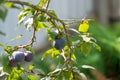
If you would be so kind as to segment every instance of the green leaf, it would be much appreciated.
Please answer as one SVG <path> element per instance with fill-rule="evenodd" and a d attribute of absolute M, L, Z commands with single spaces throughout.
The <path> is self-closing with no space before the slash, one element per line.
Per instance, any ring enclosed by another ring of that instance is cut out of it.
<path fill-rule="evenodd" d="M 26 23 L 24 23 L 27 29 L 28 31 L 31 26 L 32 28 L 33 23 L 33 18 L 29 18 L 24 22 Z"/>
<path fill-rule="evenodd" d="M 23 16 L 27 16 L 30 12 L 31 14 L 31 8 L 26 8 L 20 12 L 18 16 L 19 21 Z"/>
<path fill-rule="evenodd" d="M 4 66 L 0 67 L 0 78 L 1 80 L 3 76 L 5 76 L 10 75 L 8 73 L 3 71 L 3 67 Z"/>
<path fill-rule="evenodd" d="M 55 17 L 57 17 L 57 16 L 54 10 L 49 10 L 48 13 Z"/>
<path fill-rule="evenodd" d="M 74 53 L 73 52 L 71 56 L 73 60 L 76 60 L 76 57 Z"/>
<path fill-rule="evenodd" d="M 57 33 L 53 31 L 54 32 L 51 32 L 49 33 L 52 38 L 55 39 L 55 38 L 58 34 Z"/>
<path fill-rule="evenodd" d="M 59 27 L 62 31 L 64 28 L 64 26 L 63 25 L 59 25 Z"/>
<path fill-rule="evenodd" d="M 5 34 L 4 32 L 0 30 L 0 35 L 6 36 L 6 32 Z"/>
<path fill-rule="evenodd" d="M 4 22 L 7 15 L 8 10 L 7 9 L 4 5 L 1 4 L 0 7 L 0 20 L 1 18 Z"/>
<path fill-rule="evenodd" d="M 51 28 L 47 28 L 46 32 L 49 33 L 51 32 Z"/>
<path fill-rule="evenodd" d="M 36 31 L 38 31 L 42 28 L 46 28 L 48 26 L 42 22 L 38 21 L 34 22 L 36 23 Z"/>
<path fill-rule="evenodd" d="M 40 3 L 39 1 L 38 5 L 40 8 L 46 7 L 45 4 L 46 4 L 48 0 L 40 0 Z"/>
<path fill-rule="evenodd" d="M 83 41 L 88 42 L 90 42 L 91 38 L 89 36 L 85 35 L 81 35 L 81 36 L 83 40 Z"/>
<path fill-rule="evenodd" d="M 22 67 L 19 68 L 15 71 L 19 74 L 21 74 L 24 70 L 24 68 Z"/>
<path fill-rule="evenodd" d="M 68 28 L 68 30 L 70 30 L 78 34 L 80 34 L 80 32 L 73 28 Z"/>
<path fill-rule="evenodd" d="M 18 80 L 18 79 L 20 75 L 21 74 L 17 74 L 15 69 L 12 69 L 12 71 L 8 77 L 6 78 L 9 80 Z"/>
<path fill-rule="evenodd" d="M 18 16 L 19 21 L 18 21 L 17 25 L 23 23 L 23 22 L 27 16 L 28 15 L 32 12 L 32 9 L 30 8 L 25 8 L 23 11 L 22 10 Z"/>
<path fill-rule="evenodd" d="M 26 46 L 25 49 L 32 52 L 34 55 L 35 53 L 35 52 L 33 48 L 28 46 Z"/>
<path fill-rule="evenodd" d="M 22 35 L 19 35 L 15 37 L 15 40 L 19 39 L 23 37 Z"/>
<path fill-rule="evenodd" d="M 48 36 L 50 41 L 54 40 L 58 34 L 54 31 L 50 31 L 48 32 L 47 30 Z"/>
<path fill-rule="evenodd" d="M 85 43 L 81 44 L 81 48 L 80 46 L 81 50 L 86 57 L 88 54 L 91 50 L 91 45 L 88 43 L 83 42 Z"/>
<path fill-rule="evenodd" d="M 80 41 L 81 40 L 77 40 L 71 43 L 75 46 L 78 45 L 79 45 Z"/>
<path fill-rule="evenodd" d="M 73 80 L 73 76 L 72 72 L 66 71 L 67 72 L 63 72 L 62 77 L 63 79 L 68 80 Z"/>
<path fill-rule="evenodd" d="M 37 20 L 42 22 L 46 22 L 47 21 L 46 17 L 44 13 L 41 13 L 41 14 L 37 16 Z"/>
<path fill-rule="evenodd" d="M 94 43 L 93 42 L 93 46 L 96 50 L 101 51 L 101 48 L 98 44 Z"/>
<path fill-rule="evenodd" d="M 14 8 L 19 9 L 21 8 L 19 7 L 14 4 L 10 2 L 7 2 L 5 3 L 6 7 L 10 8 Z"/>
<path fill-rule="evenodd" d="M 9 73 L 13 72 L 12 71 L 12 67 L 8 66 L 9 65 L 4 65 L 3 67 L 3 71 Z"/>
<path fill-rule="evenodd" d="M 80 72 L 78 68 L 77 67 L 73 67 L 73 71 L 76 75 L 80 76 L 79 79 L 76 80 L 87 80 L 87 78 L 85 74 Z M 76 76 L 76 78 L 77 78 L 77 77 Z M 80 79 L 80 77 L 81 77 L 81 78 Z"/>
<path fill-rule="evenodd" d="M 43 53 L 42 60 L 47 57 L 47 56 L 51 54 L 52 59 L 53 58 L 57 58 L 58 57 L 60 53 L 59 50 L 58 50 L 54 48 L 47 50 L 44 54 Z"/>
<path fill-rule="evenodd" d="M 26 17 L 27 16 L 23 16 L 18 22 L 17 25 L 20 24 L 22 24 Z"/>
<path fill-rule="evenodd" d="M 8 40 L 7 44 L 19 39 L 23 37 L 22 35 L 19 35 L 9 41 Z M 16 46 L 16 48 L 17 48 L 17 47 Z"/>
<path fill-rule="evenodd" d="M 80 75 L 82 80 L 87 80 L 87 78 L 85 74 L 83 73 L 78 74 Z"/>
<path fill-rule="evenodd" d="M 1 47 L 5 47 L 4 46 L 1 42 L 0 45 Z"/>
<path fill-rule="evenodd" d="M 0 62 L 3 66 L 6 65 L 4 66 L 8 65 L 9 60 L 8 56 L 10 56 L 6 53 L 0 53 Z"/>
<path fill-rule="evenodd" d="M 80 72 L 78 68 L 77 67 L 73 67 L 73 72 L 75 76 L 76 74 L 75 80 L 87 80 L 87 78 L 85 74 Z M 79 76 L 79 77 L 78 78 L 78 76 Z"/>
<path fill-rule="evenodd" d="M 66 68 L 63 68 L 62 64 L 58 64 L 56 69 L 53 71 L 49 73 L 56 74 L 61 71 L 65 69 Z"/>
<path fill-rule="evenodd" d="M 35 66 L 32 64 L 28 66 L 28 70 L 32 70 Z"/>
<path fill-rule="evenodd" d="M 85 33 L 89 30 L 89 26 L 88 21 L 89 20 L 86 19 L 82 20 L 81 24 L 79 26 L 78 31 Z"/>
<path fill-rule="evenodd" d="M 58 50 L 54 48 L 51 54 L 52 54 L 52 58 L 58 58 L 59 54 L 60 54 L 59 50 Z"/>
<path fill-rule="evenodd" d="M 36 80 L 35 76 L 32 75 L 28 75 L 28 80 Z"/>
<path fill-rule="evenodd" d="M 95 70 L 95 68 L 91 66 L 87 65 L 82 65 L 82 68 Z"/>
<path fill-rule="evenodd" d="M 56 69 L 53 71 L 52 72 L 52 73 L 56 73 L 61 71 L 63 69 L 56 68 L 58 69 Z"/>
<path fill-rule="evenodd" d="M 9 8 L 11 8 L 13 4 L 10 2 L 6 2 L 5 5 Z"/>
<path fill-rule="evenodd" d="M 47 76 L 49 77 L 44 77 L 39 80 L 52 80 L 51 77 Z"/>
<path fill-rule="evenodd" d="M 5 45 L 4 50 L 10 54 L 14 51 L 13 50 L 11 46 L 6 46 Z"/>
<path fill-rule="evenodd" d="M 22 67 L 19 69 L 14 68 L 10 69 L 12 70 L 8 77 L 7 76 L 7 80 L 20 80 L 21 78 L 21 74 L 23 73 L 24 69 Z"/>

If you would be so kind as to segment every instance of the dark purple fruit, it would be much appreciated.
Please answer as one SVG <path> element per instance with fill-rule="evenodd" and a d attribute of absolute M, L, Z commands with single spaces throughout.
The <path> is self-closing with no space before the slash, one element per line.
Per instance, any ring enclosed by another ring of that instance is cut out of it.
<path fill-rule="evenodd" d="M 24 53 L 20 51 L 17 51 L 13 52 L 13 53 L 11 57 L 12 58 L 16 61 L 14 62 L 20 62 L 24 61 L 25 57 Z"/>
<path fill-rule="evenodd" d="M 17 66 L 17 62 L 13 59 L 10 59 L 9 63 L 7 64 L 11 67 L 16 67 Z"/>
<path fill-rule="evenodd" d="M 28 62 L 32 61 L 33 57 L 34 57 L 32 53 L 30 52 L 32 51 L 27 51 L 23 54 L 25 55 L 25 59 L 24 60 Z"/>
<path fill-rule="evenodd" d="M 54 44 L 53 45 L 56 49 L 60 50 L 64 48 L 66 44 L 65 40 L 62 38 L 58 38 L 54 40 Z"/>

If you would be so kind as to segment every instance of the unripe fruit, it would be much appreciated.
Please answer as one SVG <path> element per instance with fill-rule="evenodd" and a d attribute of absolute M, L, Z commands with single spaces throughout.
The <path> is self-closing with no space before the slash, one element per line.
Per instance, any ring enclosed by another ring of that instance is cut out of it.
<path fill-rule="evenodd" d="M 23 54 L 25 55 L 25 59 L 24 60 L 28 62 L 32 61 L 33 57 L 33 53 L 32 55 L 31 51 L 27 51 Z"/>
<path fill-rule="evenodd" d="M 17 62 L 12 58 L 12 60 L 11 58 L 8 64 L 10 67 L 16 67 L 17 66 Z"/>
<path fill-rule="evenodd" d="M 24 61 L 25 57 L 24 53 L 20 51 L 15 51 L 15 53 L 14 51 L 12 55 L 11 58 L 12 56 L 15 61 L 16 62 L 20 62 Z"/>
<path fill-rule="evenodd" d="M 53 45 L 56 49 L 60 50 L 63 49 L 66 44 L 65 40 L 62 38 L 58 38 L 54 40 Z"/>

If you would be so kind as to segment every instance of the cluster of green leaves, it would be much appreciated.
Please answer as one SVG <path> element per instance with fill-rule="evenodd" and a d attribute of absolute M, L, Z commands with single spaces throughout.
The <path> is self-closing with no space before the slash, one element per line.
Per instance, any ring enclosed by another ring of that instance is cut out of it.
<path fill-rule="evenodd" d="M 37 6 L 31 5 L 31 7 L 29 3 L 25 3 L 28 7 L 26 7 L 24 6 L 24 1 L 22 5 L 24 7 L 18 16 L 18 20 L 17 26 L 21 25 L 19 24 L 24 24 L 27 30 L 33 29 L 34 31 L 32 36 L 31 42 L 23 46 L 24 47 L 17 46 L 11 47 L 13 46 L 5 45 L 1 44 L 1 45 L 7 53 L 8 54 L 4 57 L 6 58 L 1 58 L 1 60 L 0 60 L 3 66 L 3 71 L 8 73 L 7 74 L 6 80 L 24 80 L 22 79 L 31 80 L 36 80 L 35 76 L 30 74 L 40 75 L 41 80 L 74 80 L 87 80 L 87 78 L 84 73 L 80 72 L 77 66 L 74 66 L 75 60 L 76 62 L 76 58 L 75 51 L 76 53 L 76 48 L 80 50 L 80 53 L 78 54 L 83 53 L 86 57 L 91 50 L 92 46 L 100 51 L 101 50 L 99 46 L 96 44 L 96 40 L 92 37 L 91 36 L 89 32 L 88 33 L 89 27 L 88 20 L 86 19 L 85 18 L 81 24 L 80 23 L 79 29 L 77 29 L 69 28 L 67 24 L 67 27 L 66 25 L 63 21 L 59 19 L 54 11 L 48 9 L 49 1 L 50 0 L 40 0 Z M 23 49 L 29 50 L 33 52 L 32 48 L 29 46 L 32 46 L 33 43 L 35 38 L 35 33 L 39 31 L 44 28 L 47 28 L 48 38 L 51 42 L 51 44 L 53 43 L 56 38 L 61 38 L 66 39 L 66 46 L 61 50 L 56 49 L 53 45 L 51 49 L 50 49 L 45 52 L 42 57 L 42 60 L 46 59 L 48 56 L 49 54 L 52 59 L 62 59 L 62 61 L 58 62 L 57 67 L 55 67 L 55 69 L 45 74 L 41 73 L 42 72 L 35 72 L 37 68 L 37 71 L 39 71 L 39 69 L 38 68 L 33 66 L 34 65 L 29 65 L 27 70 L 22 67 L 21 64 L 18 64 L 17 67 L 12 67 L 8 66 L 9 58 L 9 57 L 12 53 L 20 48 L 25 48 Z M 10 3 L 9 1 L 4 3 L 7 4 L 8 7 L 13 7 L 14 3 L 14 1 Z M 77 35 L 72 35 L 68 33 L 69 30 L 74 32 Z M 93 67 L 88 66 L 84 66 L 84 68 L 88 68 L 93 69 Z M 20 37 L 22 36 L 17 36 L 14 40 L 22 38 Z M 22 2 L 18 1 L 17 3 L 21 4 Z M 41 10 L 40 12 L 38 9 L 38 8 Z M 23 75 L 25 74 L 26 76 Z M 68 27 L 68 31 L 67 29 Z"/>
<path fill-rule="evenodd" d="M 45 79 L 60 80 L 64 79 L 69 80 L 73 79 L 78 80 L 80 79 L 85 80 L 87 79 L 85 75 L 83 74 L 85 73 L 80 72 L 78 66 L 77 67 L 73 65 L 74 63 L 75 60 L 76 62 L 76 56 L 75 54 L 76 50 L 79 50 L 79 54 L 78 52 L 77 55 L 81 55 L 82 52 L 86 57 L 90 52 L 92 48 L 94 48 L 98 50 L 99 51 L 101 51 L 101 47 L 100 49 L 99 45 L 96 44 L 96 42 L 95 38 L 91 37 L 89 31 L 88 33 L 88 29 L 87 32 L 81 32 L 75 29 L 71 28 L 69 28 L 70 31 L 74 31 L 72 32 L 76 34 L 75 35 L 71 35 L 71 37 L 69 37 L 70 43 L 71 41 L 71 46 L 66 45 L 62 51 L 60 49 L 59 51 L 54 48 L 54 47 L 46 51 L 43 55 L 42 59 L 44 59 L 49 55 L 51 55 L 51 58 L 54 58 L 52 59 L 56 58 L 61 60 L 61 56 L 63 60 L 64 59 L 65 60 L 61 63 L 62 62 L 58 62 L 57 67 L 53 70 L 55 71 L 49 72 L 46 74 L 50 76 L 45 77 Z M 50 40 L 54 40 L 55 37 L 57 33 L 54 31 L 55 32 L 50 31 L 50 29 L 47 30 L 47 31 L 49 34 Z M 84 68 L 88 68 L 93 69 L 93 67 L 89 66 L 85 65 L 87 66 L 84 66 Z M 73 50 L 71 54 L 70 49 L 70 47 Z M 59 68 L 59 65 L 63 65 L 61 66 Z M 71 61 L 68 60 L 71 59 Z M 72 68 L 70 67 L 71 65 L 72 67 Z"/>

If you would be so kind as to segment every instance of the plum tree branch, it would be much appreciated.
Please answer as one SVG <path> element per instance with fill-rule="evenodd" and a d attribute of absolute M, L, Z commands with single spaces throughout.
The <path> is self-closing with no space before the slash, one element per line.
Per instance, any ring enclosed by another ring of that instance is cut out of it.
<path fill-rule="evenodd" d="M 34 28 L 32 36 L 29 42 L 25 45 L 18 46 L 18 48 L 25 48 L 25 47 L 33 45 L 34 42 L 36 37 L 35 34 L 36 36 L 36 31 L 34 27 L 33 30 Z"/>
<path fill-rule="evenodd" d="M 67 24 L 68 24 L 80 23 L 80 22 L 84 19 L 63 19 L 61 20 Z M 94 21 L 94 19 L 86 19 L 89 21 Z"/>
<path fill-rule="evenodd" d="M 72 52 L 71 43 L 69 37 L 68 32 L 66 28 L 66 25 L 63 20 L 62 20 L 55 16 L 50 13 L 49 12 L 47 9 L 43 9 L 39 8 L 39 6 L 31 4 L 31 3 L 26 2 L 22 1 L 10 0 L 6 0 L 3 2 L 10 2 L 15 4 L 19 4 L 23 6 L 23 5 L 26 6 L 30 7 L 38 11 L 39 13 L 39 11 L 45 13 L 46 14 L 51 18 L 59 22 L 63 25 L 64 31 L 66 34 L 65 33 L 67 44 L 70 50 L 69 53 L 69 59 L 67 59 L 71 61 L 71 57 L 73 50 Z M 35 33 L 33 33 L 33 37 L 29 43 L 25 45 L 21 46 L 19 46 L 19 48 L 23 48 L 27 46 L 31 46 L 29 45 L 33 44 L 34 40 L 33 39 L 35 36 L 34 37 Z M 49 0 L 49 1 L 50 1 L 51 0 Z M 49 4 L 48 3 L 48 5 L 49 5 Z"/>
<path fill-rule="evenodd" d="M 59 22 L 63 25 L 66 35 L 67 43 L 70 48 L 70 43 L 69 38 L 67 32 L 68 34 L 66 27 L 64 26 L 66 26 L 64 22 L 60 19 L 54 16 L 47 11 L 49 10 L 39 8 L 39 7 L 27 2 L 21 1 L 7 0 L 9 1 L 5 0 L 4 2 L 9 2 L 22 5 L 28 6 L 33 8 L 38 11 L 44 12 L 45 13 L 51 18 Z"/>

